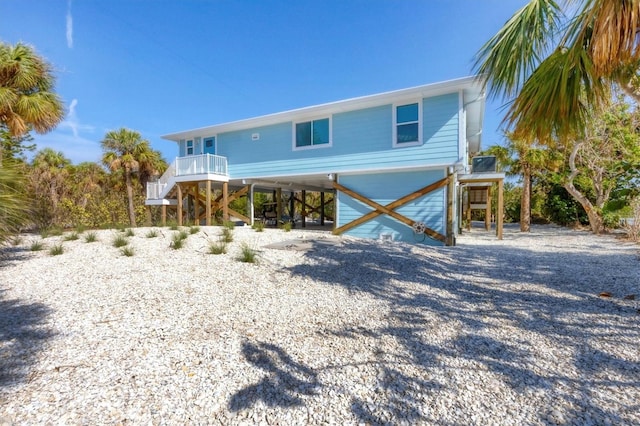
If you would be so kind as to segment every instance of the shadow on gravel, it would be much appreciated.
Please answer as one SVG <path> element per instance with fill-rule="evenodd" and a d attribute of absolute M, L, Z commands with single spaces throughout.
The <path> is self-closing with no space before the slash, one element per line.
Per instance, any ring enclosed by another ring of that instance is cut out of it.
<path fill-rule="evenodd" d="M 608 417 L 614 424 L 624 423 L 626 419 L 591 394 L 594 388 L 606 393 L 608 388 L 615 387 L 635 392 L 640 388 L 640 366 L 632 361 L 589 349 L 589 342 L 609 339 L 612 332 L 628 341 L 640 340 L 636 309 L 621 302 L 621 295 L 609 300 L 599 299 L 598 294 L 629 278 L 625 268 L 602 275 L 598 271 L 628 262 L 639 263 L 633 255 L 628 259 L 591 252 L 562 252 L 563 261 L 559 262 L 557 253 L 535 252 L 522 248 L 493 245 L 468 247 L 464 246 L 418 249 L 409 246 L 363 241 L 347 241 L 336 247 L 315 247 L 306 254 L 310 262 L 287 268 L 290 273 L 333 286 L 343 286 L 356 298 L 360 292 L 386 301 L 390 311 L 387 326 L 373 329 L 363 326 L 339 330 L 325 330 L 328 335 L 348 337 L 357 334 L 364 338 L 394 340 L 404 349 L 388 356 L 379 366 L 377 401 L 373 403 L 352 396 L 352 414 L 361 422 L 386 423 L 382 411 L 413 423 L 438 421 L 428 414 L 429 406 L 438 399 L 437 384 L 404 373 L 394 375 L 394 363 L 405 359 L 423 372 L 433 369 L 452 368 L 459 360 L 491 372 L 515 392 L 527 395 L 531 392 L 543 393 L 550 407 L 531 407 L 541 422 L 583 423 L 587 417 L 598 425 Z M 433 325 L 434 319 L 459 327 L 457 336 L 437 346 L 424 337 L 438 331 Z M 542 335 L 557 352 L 551 355 L 541 353 L 527 335 Z M 554 365 L 554 357 L 574 357 L 570 364 L 578 371 L 571 374 Z M 472 409 L 460 404 L 456 421 L 471 422 Z M 622 372 L 625 379 L 610 380 L 602 371 Z M 607 317 L 606 324 L 584 321 L 585 316 Z M 563 407 L 563 419 L 553 418 L 553 407 Z M 493 391 L 481 383 L 470 383 L 487 391 Z M 497 328 L 509 325 L 511 333 L 505 333 Z M 491 413 L 498 418 L 504 418 L 505 413 Z"/>
<path fill-rule="evenodd" d="M 1 292 L 0 297 L 0 387 L 7 387 L 15 385 L 26 380 L 29 368 L 35 361 L 38 354 L 47 340 L 53 337 L 53 332 L 44 325 L 46 320 L 50 313 L 50 308 L 40 303 L 28 303 L 24 300 L 14 299 L 6 300 Z"/>
<path fill-rule="evenodd" d="M 301 395 L 315 395 L 320 384 L 314 371 L 308 367 L 293 360 L 283 349 L 276 345 L 267 343 L 244 341 L 241 352 L 247 361 L 265 372 L 265 376 L 260 382 L 244 388 L 231 397 L 228 406 L 231 411 L 238 411 L 252 407 L 257 401 L 262 400 L 266 406 L 291 407 L 305 405 Z"/>

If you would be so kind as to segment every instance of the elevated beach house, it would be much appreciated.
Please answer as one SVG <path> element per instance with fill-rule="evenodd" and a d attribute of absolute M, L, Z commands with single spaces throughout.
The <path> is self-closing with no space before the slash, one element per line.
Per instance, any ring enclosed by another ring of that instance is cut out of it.
<path fill-rule="evenodd" d="M 485 100 L 481 84 L 475 76 L 345 100 L 169 134 L 162 137 L 176 143 L 178 156 L 165 174 L 156 181 L 148 184 L 146 205 L 161 205 L 165 221 L 167 208 L 175 209 L 178 222 L 188 220 L 208 225 L 215 218 L 242 220 L 248 224 L 265 219 L 265 213 L 254 211 L 254 193 L 268 193 L 273 199 L 273 224 L 285 218 L 297 218 L 296 226 L 303 226 L 311 213 L 320 214 L 320 224 L 331 224 L 335 233 L 368 238 L 398 240 L 431 244 L 455 244 L 455 232 L 461 229 L 465 201 L 461 189 L 470 185 L 490 192 L 491 185 L 497 181 L 499 210 L 502 204 L 502 175 L 495 173 L 471 173 L 470 160 L 480 149 Z M 234 211 L 229 204 L 239 197 L 247 197 L 247 211 Z M 319 193 L 317 206 L 306 203 L 308 191 Z M 496 215 L 496 228 L 501 238 L 501 214 Z M 485 196 L 483 206 L 490 205 Z"/>

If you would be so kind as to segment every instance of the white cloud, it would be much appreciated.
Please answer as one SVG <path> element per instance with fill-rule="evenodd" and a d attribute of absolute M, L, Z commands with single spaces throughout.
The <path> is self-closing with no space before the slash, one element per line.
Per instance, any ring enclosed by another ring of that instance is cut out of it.
<path fill-rule="evenodd" d="M 61 123 L 60 123 L 59 127 L 63 129 L 70 129 L 74 137 L 78 138 L 81 131 L 84 132 L 93 133 L 94 127 L 89 125 L 81 124 L 79 120 L 76 112 L 76 108 L 78 104 L 78 99 L 73 99 L 69 106 L 69 111 L 65 120 Z"/>
<path fill-rule="evenodd" d="M 66 17 L 66 35 L 67 45 L 69 49 L 73 48 L 73 19 L 71 13 L 71 6 L 72 0 L 68 0 L 68 5 Z"/>

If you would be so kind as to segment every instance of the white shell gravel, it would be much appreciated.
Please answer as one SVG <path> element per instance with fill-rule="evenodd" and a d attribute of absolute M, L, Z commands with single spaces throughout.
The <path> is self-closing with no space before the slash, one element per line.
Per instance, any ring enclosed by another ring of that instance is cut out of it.
<path fill-rule="evenodd" d="M 209 241 L 216 241 L 222 229 L 203 226 L 179 251 L 169 248 L 173 231 L 163 227 L 156 238 L 146 238 L 147 228 L 138 228 L 129 240 L 135 254 L 128 258 L 111 244 L 118 231 L 97 231 L 98 242 L 63 241 L 64 253 L 58 256 L 28 250 L 38 236 L 24 236 L 21 245 L 4 249 L 0 258 L 0 424 L 457 424 L 474 425 L 499 424 L 640 424 L 640 288 L 639 246 L 611 237 L 541 225 L 526 235 L 507 225 L 503 241 L 479 229 L 459 237 L 457 247 L 431 247 L 333 236 L 327 232 L 236 229 L 227 254 L 208 255 Z M 245 264 L 236 259 L 244 241 L 259 252 L 259 264 Z M 267 244 L 302 238 L 311 250 L 266 249 Z M 49 247 L 63 239 L 51 236 L 44 241 Z"/>

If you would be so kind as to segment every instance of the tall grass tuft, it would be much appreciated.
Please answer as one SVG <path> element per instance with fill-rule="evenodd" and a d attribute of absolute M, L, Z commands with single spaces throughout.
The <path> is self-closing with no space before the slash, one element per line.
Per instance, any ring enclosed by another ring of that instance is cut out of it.
<path fill-rule="evenodd" d="M 221 240 L 225 243 L 231 243 L 233 240 L 233 230 L 225 227 L 225 228 L 222 229 L 222 233 Z"/>
<path fill-rule="evenodd" d="M 45 247 L 43 242 L 41 241 L 34 241 L 30 246 L 30 250 L 33 251 L 40 251 L 44 249 Z"/>
<path fill-rule="evenodd" d="M 85 232 L 87 228 L 85 225 L 84 225 L 81 224 L 76 226 L 75 231 L 76 232 L 79 234 L 81 234 Z"/>
<path fill-rule="evenodd" d="M 79 236 L 77 232 L 72 232 L 72 233 L 65 235 L 63 239 L 65 240 L 63 241 L 74 241 L 79 239 Z"/>
<path fill-rule="evenodd" d="M 128 246 L 121 248 L 121 253 L 123 256 L 130 257 L 134 255 L 134 249 L 131 247 Z"/>
<path fill-rule="evenodd" d="M 187 239 L 189 234 L 185 231 L 183 230 L 181 231 L 173 234 L 172 241 L 169 246 L 174 249 L 180 249 L 184 247 L 185 240 Z"/>
<path fill-rule="evenodd" d="M 86 234 L 84 239 L 86 243 L 90 243 L 98 241 L 97 240 L 97 234 L 94 232 L 90 232 Z"/>
<path fill-rule="evenodd" d="M 123 247 L 127 245 L 128 243 L 128 241 L 125 236 L 121 235 L 118 235 L 113 241 L 113 246 L 117 248 Z"/>
<path fill-rule="evenodd" d="M 223 227 L 226 229 L 233 230 L 235 227 L 235 222 L 228 220 L 227 220 L 223 222 Z"/>
<path fill-rule="evenodd" d="M 145 238 L 154 238 L 158 236 L 158 231 L 156 229 L 152 229 L 148 231 L 145 236 L 147 237 Z"/>
<path fill-rule="evenodd" d="M 227 252 L 227 245 L 224 241 L 220 241 L 218 242 L 211 242 L 209 246 L 209 253 L 214 255 L 223 254 Z"/>
<path fill-rule="evenodd" d="M 260 221 L 256 221 L 252 227 L 256 232 L 263 232 L 265 227 L 265 226 L 264 222 Z"/>
<path fill-rule="evenodd" d="M 284 232 L 290 232 L 292 228 L 292 223 L 290 222 L 284 222 L 281 227 Z"/>
<path fill-rule="evenodd" d="M 135 236 L 133 229 L 129 228 L 128 227 L 125 231 L 125 236 L 127 237 L 131 237 Z"/>
<path fill-rule="evenodd" d="M 189 229 L 190 234 L 196 234 L 200 231 L 200 227 L 198 226 L 191 226 Z"/>
<path fill-rule="evenodd" d="M 249 244 L 243 243 L 241 247 L 241 252 L 238 258 L 239 261 L 246 263 L 257 263 L 257 252 L 252 248 L 247 245 Z"/>
<path fill-rule="evenodd" d="M 63 244 L 58 244 L 53 246 L 49 249 L 49 253 L 51 256 L 55 256 L 60 255 L 64 253 L 64 249 L 62 245 Z"/>

